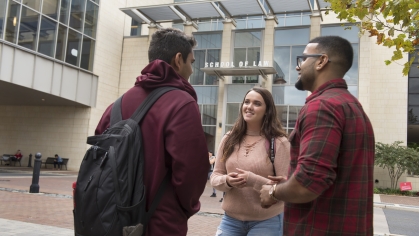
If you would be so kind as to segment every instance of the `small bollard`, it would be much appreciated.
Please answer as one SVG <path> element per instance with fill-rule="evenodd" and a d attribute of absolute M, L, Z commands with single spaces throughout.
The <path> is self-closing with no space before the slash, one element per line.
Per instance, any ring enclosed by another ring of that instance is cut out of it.
<path fill-rule="evenodd" d="M 31 163 L 32 161 L 32 154 L 30 154 L 29 157 L 28 166 L 26 167 L 32 167 Z"/>
<path fill-rule="evenodd" d="M 30 187 L 30 193 L 39 193 L 39 180 L 41 164 L 41 157 L 42 157 L 41 153 L 36 153 L 34 163 L 33 176 L 32 183 Z"/>

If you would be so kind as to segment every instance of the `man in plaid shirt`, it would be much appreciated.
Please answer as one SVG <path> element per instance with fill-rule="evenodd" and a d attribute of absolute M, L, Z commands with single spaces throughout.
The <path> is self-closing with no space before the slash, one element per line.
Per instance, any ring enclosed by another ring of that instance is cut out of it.
<path fill-rule="evenodd" d="M 335 36 L 315 37 L 306 47 L 302 56 L 298 56 L 296 69 L 299 74 L 299 79 L 295 86 L 298 90 L 306 90 L 313 93 L 306 99 L 306 104 L 299 114 L 294 131 L 290 134 L 291 152 L 290 168 L 287 182 L 284 177 L 271 177 L 272 185 L 265 185 L 261 191 L 261 207 L 268 207 L 280 200 L 285 202 L 284 229 L 284 235 L 373 235 L 373 177 L 375 144 L 372 126 L 360 103 L 347 89 L 347 84 L 342 78 L 352 65 L 353 57 L 353 50 L 351 44 L 345 39 Z"/>

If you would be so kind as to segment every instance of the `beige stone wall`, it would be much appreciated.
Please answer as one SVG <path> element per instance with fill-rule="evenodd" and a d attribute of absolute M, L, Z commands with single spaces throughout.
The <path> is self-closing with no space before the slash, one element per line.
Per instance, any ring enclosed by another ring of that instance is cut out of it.
<path fill-rule="evenodd" d="M 70 159 L 68 163 L 68 169 L 74 170 L 78 170 L 84 154 L 88 147 L 86 140 L 87 136 L 93 135 L 95 129 L 98 122 L 107 106 L 113 102 L 117 97 L 119 92 L 119 80 L 125 20 L 128 18 L 119 8 L 125 7 L 126 1 L 119 0 L 117 1 L 105 1 L 101 2 L 99 13 L 93 73 L 99 77 L 97 94 L 96 107 L 92 108 L 68 107 L 40 107 L 6 106 L 1 107 L 2 112 L 0 116 L 0 121 L 2 133 L 0 144 L 0 150 L 4 153 L 15 153 L 16 149 L 21 149 L 24 155 L 22 162 L 23 165 L 27 165 L 27 158 L 30 153 L 42 152 L 43 157 L 53 156 L 56 153 L 63 157 Z"/>
<path fill-rule="evenodd" d="M 22 166 L 28 166 L 28 154 L 32 153 L 34 159 L 37 152 L 41 152 L 43 161 L 48 157 L 52 157 L 57 154 L 65 158 L 69 158 L 68 169 L 79 169 L 80 161 L 84 155 L 86 138 L 90 113 L 90 108 L 66 107 L 58 107 L 44 106 L 40 107 L 30 106 L 0 106 L 0 131 L 2 135 L 0 137 L 0 146 L 1 154 L 14 154 L 19 148 L 22 152 L 23 158 L 21 162 Z"/>
<path fill-rule="evenodd" d="M 137 77 L 141 74 L 141 70 L 148 64 L 148 56 L 149 36 L 143 36 L 141 37 L 128 37 L 124 39 L 122 59 L 121 62 L 120 84 L 119 89 L 119 95 L 121 95 L 133 86 L 135 82 Z"/>
<path fill-rule="evenodd" d="M 388 66 L 384 65 L 384 60 L 390 59 L 393 53 L 393 49 L 389 49 L 375 43 L 375 38 L 371 38 L 363 35 L 360 40 L 359 77 L 359 99 L 370 119 L 373 125 L 376 142 L 389 143 L 396 141 L 403 141 L 406 146 L 407 139 L 407 77 L 402 75 L 402 65 L 394 63 Z M 376 167 L 374 173 L 374 178 L 380 182 L 375 184 L 375 187 L 382 187 L 386 188 L 391 186 L 388 170 L 380 167 Z M 399 181 L 405 181 L 407 175 L 403 174 Z"/>
<path fill-rule="evenodd" d="M 96 107 L 92 109 L 89 121 L 89 127 L 87 135 L 92 135 L 103 113 L 108 106 L 116 100 L 119 95 L 119 88 L 122 52 L 123 48 L 124 32 L 126 29 L 125 25 L 126 21 L 131 21 L 131 19 L 118 9 L 126 7 L 127 2 L 121 0 L 117 1 L 105 1 L 101 2 L 99 14 L 99 22 L 97 32 L 97 38 L 95 54 L 94 69 L 94 73 L 99 76 L 97 99 Z"/>

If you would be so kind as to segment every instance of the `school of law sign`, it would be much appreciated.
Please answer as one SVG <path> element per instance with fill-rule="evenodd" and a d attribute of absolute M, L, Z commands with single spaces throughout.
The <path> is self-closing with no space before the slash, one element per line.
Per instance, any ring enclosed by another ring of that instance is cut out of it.
<path fill-rule="evenodd" d="M 212 67 L 219 68 L 234 68 L 237 66 L 241 68 L 242 67 L 247 67 L 251 66 L 256 67 L 269 67 L 269 61 L 253 61 L 253 64 L 249 65 L 249 61 L 240 61 L 238 65 L 235 65 L 234 62 L 206 62 L 205 64 L 205 68 L 214 68 Z"/>
<path fill-rule="evenodd" d="M 238 65 L 235 65 L 234 62 L 211 62 L 205 63 L 205 67 L 200 69 L 202 71 L 209 75 L 215 75 L 219 78 L 224 80 L 224 76 L 228 76 L 261 75 L 265 79 L 267 79 L 267 75 L 272 74 L 277 74 L 277 70 L 273 67 L 268 65 L 271 63 L 268 61 L 254 61 L 249 63 L 248 61 L 240 61 Z"/>

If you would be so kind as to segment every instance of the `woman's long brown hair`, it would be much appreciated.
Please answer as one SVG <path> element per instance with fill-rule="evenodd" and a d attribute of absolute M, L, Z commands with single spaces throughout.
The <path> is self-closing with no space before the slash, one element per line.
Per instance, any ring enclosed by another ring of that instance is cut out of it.
<path fill-rule="evenodd" d="M 261 133 L 266 139 L 271 140 L 271 138 L 282 137 L 286 137 L 287 135 L 281 124 L 280 120 L 279 120 L 274 102 L 272 95 L 267 89 L 259 87 L 254 87 L 247 92 L 244 97 L 241 105 L 239 115 L 232 129 L 225 139 L 224 145 L 222 151 L 222 156 L 221 161 L 225 161 L 233 153 L 235 145 L 240 144 L 243 140 L 244 136 L 246 135 L 247 125 L 243 117 L 242 110 L 245 98 L 250 91 L 255 91 L 261 95 L 266 105 L 266 111 L 263 122 L 262 121 Z"/>

